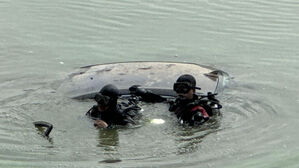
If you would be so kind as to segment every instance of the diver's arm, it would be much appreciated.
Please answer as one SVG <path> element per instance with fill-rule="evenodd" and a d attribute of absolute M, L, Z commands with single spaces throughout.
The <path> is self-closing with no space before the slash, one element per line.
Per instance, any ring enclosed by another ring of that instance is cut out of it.
<path fill-rule="evenodd" d="M 149 102 L 153 102 L 151 103 L 158 102 L 164 102 L 168 99 L 162 97 L 162 96 L 155 94 L 150 91 L 143 88 L 139 88 L 139 86 L 138 85 L 134 85 L 130 87 L 129 90 L 132 95 L 140 96 L 142 99 L 142 101 Z"/>

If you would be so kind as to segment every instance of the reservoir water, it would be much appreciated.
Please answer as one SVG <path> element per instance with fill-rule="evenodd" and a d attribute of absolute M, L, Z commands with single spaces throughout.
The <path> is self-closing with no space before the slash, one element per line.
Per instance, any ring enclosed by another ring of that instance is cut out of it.
<path fill-rule="evenodd" d="M 125 167 L 129 168 L 178 167 L 195 168 L 199 167 L 244 168 L 260 167 L 267 168 L 297 168 L 299 164 L 299 137 L 298 133 L 299 77 L 299 2 L 295 0 L 249 0 L 245 1 L 221 0 L 189 0 L 185 1 L 173 0 L 166 1 L 156 0 L 143 1 L 139 0 L 103 0 L 99 1 L 93 0 L 0 0 L 0 150 L 0 167 L 27 168 L 57 168 Z M 125 61 L 166 61 L 189 62 L 210 66 L 228 72 L 232 78 L 229 85 L 217 96 L 223 105 L 222 116 L 208 128 L 188 128 L 180 126 L 173 115 L 167 111 L 167 104 L 141 104 L 145 110 L 141 126 L 137 128 L 97 130 L 83 114 L 95 103 L 91 101 L 79 101 L 71 99 L 57 90 L 66 77 L 79 67 L 94 64 Z M 54 127 L 49 139 L 41 137 L 31 122 L 42 120 L 52 123 Z M 154 124 L 148 121 L 152 119 L 163 119 L 164 123 Z"/>

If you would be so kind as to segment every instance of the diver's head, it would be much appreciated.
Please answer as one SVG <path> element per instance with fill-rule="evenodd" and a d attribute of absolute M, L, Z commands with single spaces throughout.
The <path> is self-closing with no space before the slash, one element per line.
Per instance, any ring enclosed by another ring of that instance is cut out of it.
<path fill-rule="evenodd" d="M 98 104 L 98 106 L 104 110 L 108 108 L 109 107 L 114 106 L 116 105 L 119 94 L 119 89 L 115 86 L 111 84 L 107 84 L 109 85 L 106 85 L 101 89 L 99 93 L 96 94 L 94 99 Z"/>
<path fill-rule="evenodd" d="M 106 85 L 101 89 L 99 93 L 101 93 L 101 94 L 109 97 L 113 99 L 117 99 L 120 93 L 119 89 L 115 86 L 111 84 L 108 84 Z"/>
<path fill-rule="evenodd" d="M 182 75 L 181 75 L 174 84 L 173 87 L 173 89 L 179 96 L 184 97 L 188 99 L 192 99 L 193 98 L 193 94 L 195 94 L 195 89 L 199 89 L 201 88 L 196 87 L 196 81 L 195 79 L 192 75 L 186 74 Z"/>
<path fill-rule="evenodd" d="M 99 111 L 104 111 L 108 109 L 110 102 L 111 99 L 109 99 L 111 98 L 100 93 L 97 93 L 94 98 L 95 101 L 97 102 Z"/>

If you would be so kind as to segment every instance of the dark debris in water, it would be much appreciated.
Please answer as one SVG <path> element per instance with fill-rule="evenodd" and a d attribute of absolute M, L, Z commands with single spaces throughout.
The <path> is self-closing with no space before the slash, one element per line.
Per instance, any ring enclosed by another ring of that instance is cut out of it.
<path fill-rule="evenodd" d="M 144 70 L 148 70 L 152 69 L 152 66 L 148 66 L 150 67 L 145 67 L 139 68 L 137 69 Z"/>
<path fill-rule="evenodd" d="M 99 163 L 117 163 L 123 161 L 119 159 L 105 159 L 107 160 L 99 161 Z"/>

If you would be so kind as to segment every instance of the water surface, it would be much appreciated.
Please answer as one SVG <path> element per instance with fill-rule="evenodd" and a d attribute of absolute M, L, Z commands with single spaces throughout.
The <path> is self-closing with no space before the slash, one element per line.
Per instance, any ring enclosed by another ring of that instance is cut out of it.
<path fill-rule="evenodd" d="M 299 3 L 295 0 L 253 0 L 236 2 L 231 0 L 198 0 L 180 1 L 176 0 L 166 1 L 157 0 L 147 1 L 127 0 L 123 1 L 67 0 L 63 1 L 25 0 L 0 0 L 0 85 L 1 89 L 0 104 L 0 167 L 72 167 L 200 167 L 264 167 L 268 168 L 279 167 L 298 167 L 298 109 L 299 99 L 298 95 L 299 41 Z M 127 129 L 96 130 L 83 114 L 93 105 L 92 101 L 78 101 L 70 99 L 56 90 L 63 80 L 78 67 L 93 64 L 123 61 L 186 61 L 211 66 L 226 71 L 234 78 L 229 86 L 218 97 L 223 105 L 223 116 L 208 128 L 185 128 L 178 125 L 174 116 L 169 113 L 165 104 L 144 104 L 144 117 L 140 127 Z M 51 122 L 55 127 L 49 139 L 41 137 L 31 123 L 37 120 L 45 120 Z M 166 120 L 165 124 L 157 125 L 149 124 L 148 119 L 159 118 Z"/>

